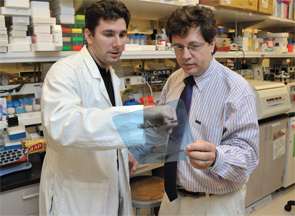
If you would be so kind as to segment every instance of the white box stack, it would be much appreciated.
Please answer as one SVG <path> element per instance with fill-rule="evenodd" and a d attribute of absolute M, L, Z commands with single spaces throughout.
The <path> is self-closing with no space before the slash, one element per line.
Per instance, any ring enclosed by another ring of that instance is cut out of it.
<path fill-rule="evenodd" d="M 53 16 L 56 17 L 58 25 L 59 24 L 74 24 L 75 22 L 75 17 L 74 19 L 75 12 L 73 0 L 53 0 L 51 3 L 51 8 Z"/>
<path fill-rule="evenodd" d="M 30 21 L 29 16 L 12 16 L 12 24 L 10 27 L 9 41 L 8 50 L 10 52 L 27 52 L 31 51 L 31 36 L 27 36 L 28 25 L 29 26 L 30 25 Z"/>
<path fill-rule="evenodd" d="M 287 48 L 289 33 L 285 32 L 287 33 L 268 33 L 267 36 L 268 38 L 273 40 L 275 52 L 285 53 L 288 52 L 288 48 Z"/>
<path fill-rule="evenodd" d="M 12 18 L 12 22 L 10 26 L 9 25 L 8 40 L 8 52 L 27 52 L 31 51 L 31 37 L 27 36 L 28 26 L 30 23 L 29 17 L 31 14 L 30 6 L 29 4 L 29 0 L 5 0 L 4 3 L 4 7 L 1 8 L 1 13 L 5 15 L 6 16 L 11 16 Z"/>
<path fill-rule="evenodd" d="M 4 15 L 0 15 L 0 52 L 2 53 L 6 53 L 7 51 L 8 44 L 8 40 L 7 29 L 5 23 L 5 19 Z"/>
<path fill-rule="evenodd" d="M 32 1 L 30 2 L 32 13 L 31 19 L 32 25 L 31 24 L 32 32 L 32 36 L 33 34 L 32 41 L 32 50 L 35 51 L 60 51 L 62 47 L 59 40 L 56 44 L 57 38 L 56 40 L 55 34 L 56 34 L 55 30 L 56 26 L 56 18 L 52 17 L 50 17 L 50 7 L 49 2 L 39 1 Z"/>

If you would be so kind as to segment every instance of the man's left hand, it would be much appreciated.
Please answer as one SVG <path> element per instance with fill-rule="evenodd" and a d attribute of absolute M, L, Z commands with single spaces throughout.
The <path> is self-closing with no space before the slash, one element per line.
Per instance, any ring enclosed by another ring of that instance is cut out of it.
<path fill-rule="evenodd" d="M 187 149 L 185 153 L 190 159 L 190 162 L 193 167 L 197 169 L 205 170 L 209 168 L 215 161 L 216 157 L 216 146 L 212 143 L 204 141 L 198 140 L 193 143 L 187 145 Z"/>
<path fill-rule="evenodd" d="M 130 170 L 130 174 L 133 174 L 136 170 L 139 164 L 139 163 L 129 152 L 128 155 L 128 160 L 130 165 L 131 163 Z"/>

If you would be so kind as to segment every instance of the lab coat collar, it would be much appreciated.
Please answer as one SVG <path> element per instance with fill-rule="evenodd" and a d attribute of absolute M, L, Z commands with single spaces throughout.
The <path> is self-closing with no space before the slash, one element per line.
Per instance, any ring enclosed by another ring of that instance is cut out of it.
<path fill-rule="evenodd" d="M 112 106 L 104 83 L 101 75 L 95 61 L 94 60 L 90 54 L 87 48 L 87 45 L 84 45 L 80 52 L 87 66 L 90 73 L 94 79 L 98 79 L 101 83 L 100 86 L 100 90 L 104 96 L 109 102 L 110 106 Z M 115 101 L 116 105 L 121 105 L 121 101 L 120 94 L 117 94 L 118 91 L 119 93 L 120 80 L 115 73 L 114 68 L 113 70 L 112 65 L 109 70 L 111 74 L 113 87 L 114 89 Z"/>
<path fill-rule="evenodd" d="M 84 60 L 86 65 L 87 65 L 88 69 L 91 74 L 93 78 L 97 78 L 102 79 L 102 77 L 100 73 L 96 64 L 96 63 L 93 58 L 89 52 L 87 48 L 87 45 L 84 45 L 80 52 Z"/>

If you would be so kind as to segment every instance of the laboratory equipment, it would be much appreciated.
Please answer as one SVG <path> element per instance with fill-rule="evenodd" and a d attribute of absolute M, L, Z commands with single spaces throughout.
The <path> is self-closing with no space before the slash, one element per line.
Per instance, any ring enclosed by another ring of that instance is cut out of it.
<path fill-rule="evenodd" d="M 281 187 L 282 187 L 282 179 L 285 161 L 285 150 L 287 130 L 288 115 L 286 113 L 290 110 L 291 106 L 287 88 L 284 84 L 264 81 L 248 80 L 254 91 L 256 96 L 256 107 L 259 126 L 259 163 L 255 170 L 252 173 L 247 184 L 247 190 L 245 202 L 245 205 L 248 206 L 270 194 Z"/>
<path fill-rule="evenodd" d="M 256 108 L 258 120 L 259 120 L 286 113 L 290 110 L 291 107 L 288 89 L 287 88 L 284 84 L 275 82 L 264 81 L 254 80 L 248 80 L 249 83 L 252 87 L 255 93 L 256 97 Z"/>
<path fill-rule="evenodd" d="M 20 149 L 10 149 L 12 150 L 7 150 L 0 152 L 0 168 L 1 166 L 0 172 L 0 176 L 2 176 L 15 172 L 19 171 L 24 170 L 30 169 L 32 166 L 30 162 L 29 161 L 28 155 L 28 151 L 24 151 Z"/>
<path fill-rule="evenodd" d="M 287 142 L 286 140 L 286 151 L 285 164 L 283 176 L 282 186 L 286 188 L 287 187 L 294 183 L 295 183 L 295 115 L 293 112 L 293 116 L 288 118 Z"/>

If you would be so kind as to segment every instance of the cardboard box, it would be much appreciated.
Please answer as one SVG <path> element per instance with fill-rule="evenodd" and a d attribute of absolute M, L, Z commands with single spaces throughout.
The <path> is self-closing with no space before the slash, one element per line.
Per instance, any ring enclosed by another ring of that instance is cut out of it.
<path fill-rule="evenodd" d="M 259 1 L 258 8 L 258 12 L 265 14 L 267 14 L 271 15 L 273 12 L 273 0 L 257 0 Z"/>
<path fill-rule="evenodd" d="M 245 7 L 244 0 L 199 0 L 200 4 L 212 6 L 219 7 L 224 7 L 237 8 L 244 9 Z"/>
<path fill-rule="evenodd" d="M 253 11 L 257 12 L 258 8 L 258 0 L 245 0 L 244 2 L 245 6 L 245 10 L 248 11 Z"/>

